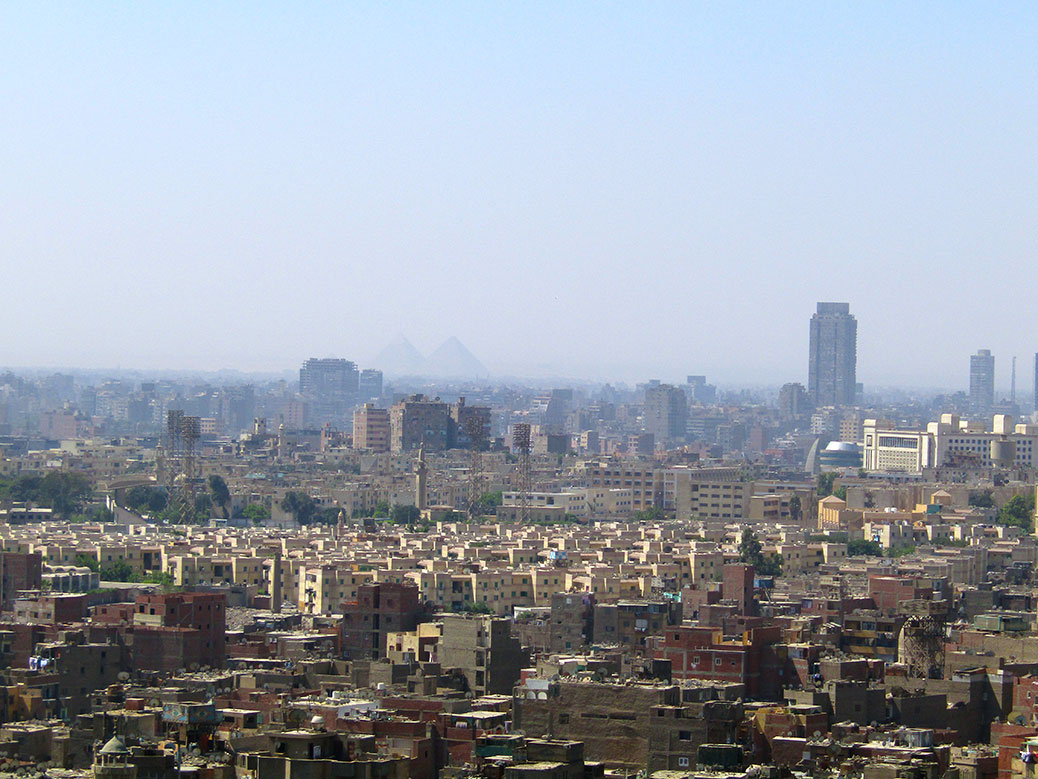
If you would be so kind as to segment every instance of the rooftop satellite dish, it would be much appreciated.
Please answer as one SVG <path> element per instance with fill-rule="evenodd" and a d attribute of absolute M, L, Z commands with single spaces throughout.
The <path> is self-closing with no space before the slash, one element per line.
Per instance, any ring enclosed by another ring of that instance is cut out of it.
<path fill-rule="evenodd" d="M 127 671 L 122 671 L 117 674 L 117 679 L 121 681 L 126 681 L 130 679 L 130 675 Z"/>

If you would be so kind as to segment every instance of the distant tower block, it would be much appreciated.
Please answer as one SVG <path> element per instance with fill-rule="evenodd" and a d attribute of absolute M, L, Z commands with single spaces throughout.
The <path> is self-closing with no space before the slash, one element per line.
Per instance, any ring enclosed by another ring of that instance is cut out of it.
<path fill-rule="evenodd" d="M 976 354 L 970 356 L 970 403 L 971 411 L 975 413 L 986 413 L 990 411 L 994 403 L 994 357 L 988 349 L 980 349 Z"/>
<path fill-rule="evenodd" d="M 513 429 L 513 445 L 519 457 L 518 487 L 519 497 L 519 520 L 523 523 L 528 523 L 530 518 L 530 508 L 529 504 L 531 487 L 531 471 L 530 464 L 531 442 L 531 429 L 529 424 L 523 423 L 517 423 Z"/>
<path fill-rule="evenodd" d="M 470 519 L 474 518 L 479 514 L 482 497 L 485 491 L 485 481 L 483 475 L 482 452 L 486 444 L 487 433 L 481 416 L 472 414 L 466 418 L 464 427 L 470 448 L 470 458 L 468 507 Z"/>
<path fill-rule="evenodd" d="M 808 392 L 814 407 L 833 406 L 850 406 L 855 404 L 856 384 L 856 366 L 857 322 L 849 310 L 849 304 L 844 302 L 819 302 L 810 323 Z"/>

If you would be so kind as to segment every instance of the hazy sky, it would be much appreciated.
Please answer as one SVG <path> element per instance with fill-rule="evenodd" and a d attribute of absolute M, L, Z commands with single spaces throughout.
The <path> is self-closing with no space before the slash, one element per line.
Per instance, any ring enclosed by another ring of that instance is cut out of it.
<path fill-rule="evenodd" d="M 808 321 L 817 300 L 847 300 L 859 322 L 859 379 L 867 383 L 966 386 L 969 354 L 983 346 L 995 351 L 999 385 L 1008 383 L 1009 357 L 1018 353 L 1024 387 L 1038 343 L 1038 246 L 1038 5 L 1031 3 L 340 3 L 31 3 L 0 5 L 0 250 L 3 258 L 0 365 L 37 365 L 278 369 L 295 366 L 309 355 L 352 357 L 363 364 L 400 330 L 426 352 L 454 333 L 492 370 L 635 379 L 705 373 L 720 383 L 806 381 Z"/>

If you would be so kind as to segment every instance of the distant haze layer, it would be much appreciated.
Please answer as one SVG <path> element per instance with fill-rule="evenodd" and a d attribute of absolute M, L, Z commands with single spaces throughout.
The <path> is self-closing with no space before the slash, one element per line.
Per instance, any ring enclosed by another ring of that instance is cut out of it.
<path fill-rule="evenodd" d="M 996 382 L 1007 386 L 1011 355 L 1020 356 L 1018 386 L 1026 386 L 1038 343 L 1038 310 L 1020 298 L 1038 283 L 1035 161 L 1038 6 L 1031 4 L 850 4 L 777 2 L 757 5 L 365 4 L 154 5 L 10 4 L 0 16 L 4 50 L 0 79 L 0 246 L 5 260 L 0 365 L 179 367 L 281 370 L 314 355 L 342 355 L 365 365 L 400 331 L 412 339 L 418 358 L 496 374 L 678 379 L 699 372 L 720 383 L 807 381 L 807 321 L 817 300 L 847 300 L 858 321 L 858 378 L 867 384 L 967 386 L 969 353 L 988 347 L 996 354 Z"/>

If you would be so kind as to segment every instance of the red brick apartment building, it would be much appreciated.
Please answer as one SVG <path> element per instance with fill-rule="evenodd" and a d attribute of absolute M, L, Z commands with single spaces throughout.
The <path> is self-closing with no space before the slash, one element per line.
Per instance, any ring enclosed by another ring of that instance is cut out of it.
<path fill-rule="evenodd" d="M 782 639 L 782 628 L 778 626 L 760 627 L 748 630 L 737 638 L 726 638 L 721 630 L 692 626 L 681 626 L 666 629 L 656 646 L 655 658 L 671 660 L 673 680 L 698 679 L 708 681 L 744 684 L 748 699 L 780 699 L 783 687 L 787 680 L 797 677 L 792 665 L 787 669 L 786 652 L 777 652 L 777 646 Z"/>
<path fill-rule="evenodd" d="M 133 639 L 134 661 L 137 668 L 149 670 L 174 671 L 181 668 L 224 667 L 226 656 L 226 596 L 222 593 L 185 592 L 177 593 L 139 595 L 135 603 Z"/>

